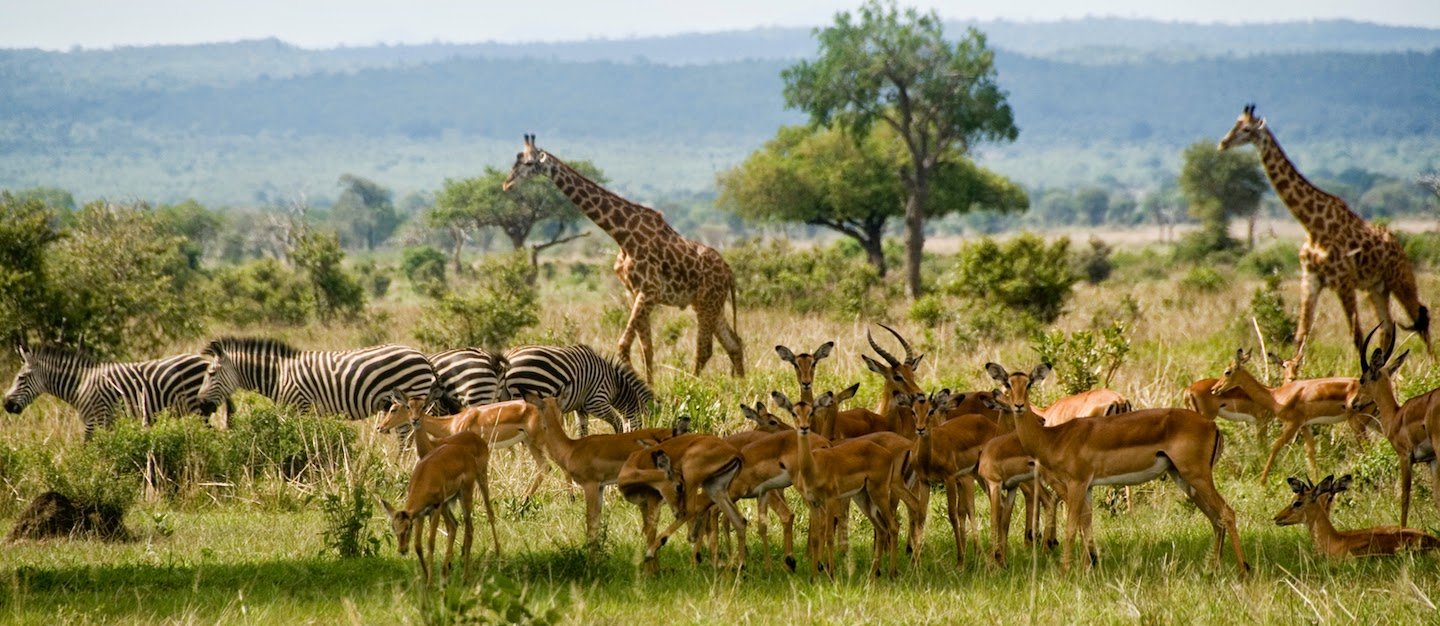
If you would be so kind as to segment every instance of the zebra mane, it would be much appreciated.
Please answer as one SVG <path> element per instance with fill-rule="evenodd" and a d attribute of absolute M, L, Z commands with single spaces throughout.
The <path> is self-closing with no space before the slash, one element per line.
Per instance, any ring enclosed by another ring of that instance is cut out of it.
<path fill-rule="evenodd" d="M 29 358 L 34 360 L 47 361 L 69 360 L 83 366 L 90 366 L 102 364 L 102 360 L 82 348 L 73 348 L 57 345 L 41 345 L 29 349 Z"/>
<path fill-rule="evenodd" d="M 201 352 L 201 356 L 212 357 L 222 353 L 265 351 L 284 358 L 296 356 L 300 351 L 282 341 L 270 338 L 250 337 L 224 337 L 211 341 Z"/>

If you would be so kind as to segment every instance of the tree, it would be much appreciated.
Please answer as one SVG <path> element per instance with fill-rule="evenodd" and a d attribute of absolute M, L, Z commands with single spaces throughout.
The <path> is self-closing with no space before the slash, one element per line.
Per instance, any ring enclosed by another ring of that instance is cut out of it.
<path fill-rule="evenodd" d="M 6 350 L 24 337 L 25 331 L 52 317 L 54 301 L 44 280 L 46 259 L 49 249 L 61 236 L 54 226 L 57 218 L 54 210 L 37 197 L 22 198 L 0 190 L 0 340 Z"/>
<path fill-rule="evenodd" d="M 337 236 L 332 233 L 320 233 L 306 229 L 296 237 L 294 248 L 291 252 L 291 260 L 297 268 L 303 271 L 310 283 L 315 310 L 321 320 L 327 323 L 340 314 L 352 318 L 359 315 L 365 307 L 365 292 L 358 280 L 340 266 L 345 256 Z"/>
<path fill-rule="evenodd" d="M 539 251 L 575 239 L 583 217 L 578 208 L 553 185 L 539 178 L 528 179 L 507 194 L 500 190 L 507 173 L 492 167 L 486 167 L 482 176 L 458 180 L 447 179 L 426 219 L 433 226 L 448 229 L 452 240 L 452 259 L 458 271 L 460 264 L 460 254 L 467 233 L 486 228 L 497 228 L 509 238 L 515 251 L 523 249 L 527 241 L 538 229 L 545 241 L 531 245 L 532 275 Z M 581 160 L 566 163 L 582 174 L 602 185 L 608 182 L 603 173 L 590 162 Z"/>
<path fill-rule="evenodd" d="M 1258 212 L 1261 198 L 1269 184 L 1260 167 L 1258 158 L 1253 152 L 1216 150 L 1212 140 L 1199 140 L 1184 151 L 1180 185 L 1189 204 L 1191 214 L 1202 222 L 1202 234 L 1211 250 L 1226 247 L 1229 241 L 1228 222 L 1233 216 L 1248 216 L 1250 220 L 1248 243 L 1251 248 L 1254 244 L 1254 219 Z"/>
<path fill-rule="evenodd" d="M 858 139 L 864 139 L 869 128 L 878 122 L 890 127 L 909 158 L 901 176 L 905 196 L 906 276 L 912 298 L 923 292 L 920 274 L 925 222 L 932 208 L 931 181 L 947 157 L 966 156 L 972 146 L 981 141 L 1013 141 L 1018 134 L 1005 93 L 996 85 L 992 53 L 983 34 L 972 27 L 953 45 L 945 40 L 940 19 L 933 11 L 923 15 L 911 8 L 901 13 L 894 4 L 871 0 L 860 8 L 855 18 L 848 11 L 837 14 L 833 26 L 815 31 L 820 42 L 820 58 L 798 63 L 782 72 L 786 105 L 807 112 L 813 125 L 827 126 L 834 122 Z"/>
<path fill-rule="evenodd" d="M 344 189 L 333 206 L 333 216 L 336 221 L 352 239 L 364 245 L 367 250 L 372 250 L 391 235 L 402 221 L 394 206 L 391 191 L 370 180 L 349 174 L 343 174 L 337 183 Z"/>

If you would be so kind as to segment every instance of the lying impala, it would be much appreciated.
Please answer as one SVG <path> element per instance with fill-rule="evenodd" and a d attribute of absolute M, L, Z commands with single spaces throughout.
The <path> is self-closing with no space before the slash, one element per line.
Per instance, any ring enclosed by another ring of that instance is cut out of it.
<path fill-rule="evenodd" d="M 522 442 L 530 453 L 536 465 L 536 476 L 522 498 L 527 502 L 539 488 L 549 468 L 542 451 L 533 438 L 527 437 L 524 426 L 539 408 L 522 400 L 513 400 L 466 408 L 450 416 L 436 417 L 425 414 L 422 403 L 411 402 L 402 397 L 392 398 L 392 405 L 381 417 L 376 427 L 377 431 L 384 433 L 403 424 L 418 424 L 417 430 L 426 434 L 432 439 L 442 438 L 465 431 L 473 432 L 485 439 L 491 450 L 507 448 Z M 421 447 L 417 438 L 417 452 L 422 459 L 425 453 Z"/>
<path fill-rule="evenodd" d="M 1349 420 L 1359 433 L 1363 428 L 1359 414 L 1351 409 L 1357 404 L 1360 383 L 1354 378 L 1332 378 L 1297 380 L 1274 388 L 1266 387 L 1244 368 L 1251 352 L 1237 349 L 1235 356 L 1213 388 L 1214 393 L 1221 394 L 1238 387 L 1253 401 L 1272 413 L 1284 425 L 1284 429 L 1272 446 L 1261 473 L 1260 482 L 1265 482 L 1280 450 L 1299 433 L 1304 441 L 1309 471 L 1312 477 L 1318 474 L 1314 436 L 1306 426 L 1338 423 Z"/>
<path fill-rule="evenodd" d="M 1214 557 L 1218 564 L 1227 531 L 1230 535 L 1238 567 L 1247 571 L 1233 511 L 1214 487 L 1213 467 L 1221 452 L 1222 440 L 1215 422 L 1187 409 L 1156 409 L 1136 411 L 1099 420 L 1077 419 L 1054 426 L 1045 426 L 1013 384 L 1002 399 L 1015 418 L 1016 433 L 1025 452 L 1035 457 L 1043 469 L 1054 475 L 1067 508 L 1067 528 L 1063 544 L 1062 567 L 1069 569 L 1075 535 L 1080 533 L 1089 557 L 1086 566 L 1094 564 L 1096 555 L 1091 528 L 1090 489 L 1097 485 L 1135 485 L 1169 474 L 1212 523 L 1216 539 Z M 1014 375 L 996 363 L 987 363 L 986 370 L 994 379 L 1010 378 Z M 1050 367 L 1041 363 L 1028 378 L 1043 379 Z"/>
<path fill-rule="evenodd" d="M 1337 480 L 1333 476 L 1326 476 L 1317 486 L 1291 476 L 1288 481 L 1295 496 L 1294 501 L 1276 514 L 1274 520 L 1277 525 L 1305 524 L 1309 529 L 1317 551 L 1331 557 L 1391 555 L 1404 550 L 1440 550 L 1440 540 L 1419 530 L 1392 526 L 1345 531 L 1337 531 L 1330 520 L 1330 506 L 1335 494 L 1347 490 L 1352 476 L 1346 475 Z"/>
<path fill-rule="evenodd" d="M 1440 414 L 1440 388 L 1411 398 L 1400 406 L 1391 379 L 1405 361 L 1408 351 L 1392 359 L 1395 333 L 1389 333 L 1390 340 L 1386 346 L 1376 349 L 1370 359 L 1361 358 L 1361 376 L 1359 381 L 1362 394 L 1375 404 L 1382 431 L 1396 453 L 1400 468 L 1401 502 L 1400 526 L 1405 526 L 1408 522 L 1413 476 L 1413 464 L 1427 463 L 1432 467 L 1433 487 L 1440 487 L 1440 473 L 1436 473 L 1437 460 L 1434 446 L 1426 427 L 1427 416 Z M 1375 332 L 1373 328 L 1362 344 L 1362 350 L 1367 350 Z"/>
<path fill-rule="evenodd" d="M 564 430 L 561 421 L 559 406 L 554 397 L 539 398 L 528 393 L 524 401 L 536 405 L 539 410 L 532 413 L 525 426 L 525 430 L 569 478 L 582 488 L 586 502 L 586 521 L 587 539 L 592 542 L 598 538 L 604 487 L 616 482 L 622 467 L 633 452 L 668 439 L 676 434 L 677 429 L 653 428 L 636 430 L 624 433 L 591 435 L 572 440 Z"/>
<path fill-rule="evenodd" d="M 430 568 L 426 560 L 426 549 L 422 548 L 420 524 L 429 517 L 428 551 L 433 559 L 438 521 L 437 512 L 443 512 L 449 540 L 443 569 L 448 572 L 454 550 L 456 523 L 447 508 L 452 501 L 459 501 L 464 521 L 464 538 L 461 551 L 464 572 L 468 577 L 473 533 L 473 497 L 477 486 L 484 502 L 494 542 L 495 555 L 501 554 L 488 485 L 488 446 L 479 435 L 467 431 L 433 442 L 434 448 L 416 464 L 410 480 L 405 507 L 397 510 L 384 500 L 380 501 L 390 518 L 400 553 L 404 555 L 410 542 L 410 534 L 414 532 L 414 548 L 425 580 L 430 581 Z M 432 443 L 423 432 L 417 434 L 428 448 Z"/>

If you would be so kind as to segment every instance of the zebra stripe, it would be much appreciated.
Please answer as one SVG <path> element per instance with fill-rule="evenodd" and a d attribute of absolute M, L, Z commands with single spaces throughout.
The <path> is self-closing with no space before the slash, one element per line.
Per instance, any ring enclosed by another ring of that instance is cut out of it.
<path fill-rule="evenodd" d="M 97 426 L 110 426 L 118 409 L 123 407 L 140 418 L 147 427 L 156 413 L 167 409 L 178 414 L 200 414 L 208 418 L 218 404 L 202 406 L 198 395 L 208 364 L 200 355 L 186 354 L 142 362 L 108 362 L 99 360 L 84 352 L 58 347 L 43 347 L 32 350 L 21 350 L 23 365 L 3 398 L 6 412 L 19 414 L 37 397 L 48 392 L 76 408 L 85 427 L 85 436 L 88 441 Z"/>
<path fill-rule="evenodd" d="M 468 406 L 477 406 L 510 399 L 501 395 L 500 381 L 508 364 L 502 355 L 477 348 L 461 348 L 442 352 L 428 357 L 436 371 L 436 401 L 443 414 L 453 414 Z"/>
<path fill-rule="evenodd" d="M 580 433 L 588 434 L 588 417 L 603 419 L 619 433 L 625 430 L 617 414 L 624 417 L 630 431 L 640 428 L 645 414 L 649 413 L 652 397 L 650 388 L 631 367 L 614 358 L 602 356 L 588 345 L 560 346 L 522 346 L 506 351 L 505 358 L 509 365 L 504 374 L 504 387 L 512 398 L 521 398 L 526 393 L 556 397 L 562 412 L 576 411 L 580 413 Z"/>
<path fill-rule="evenodd" d="M 200 393 L 201 400 L 217 404 L 239 388 L 254 391 L 278 403 L 323 415 L 340 414 L 352 419 L 367 418 L 386 408 L 394 391 L 409 397 L 427 397 L 431 392 L 436 380 L 434 368 L 422 353 L 409 347 L 391 344 L 345 351 L 300 351 L 280 341 L 256 338 L 223 338 L 210 343 L 201 353 L 210 362 Z"/>

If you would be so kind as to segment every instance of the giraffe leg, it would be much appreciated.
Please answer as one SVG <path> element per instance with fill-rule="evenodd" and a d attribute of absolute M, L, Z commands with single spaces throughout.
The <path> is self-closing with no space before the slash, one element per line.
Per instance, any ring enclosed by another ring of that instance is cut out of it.
<path fill-rule="evenodd" d="M 1302 265 L 1301 288 L 1301 299 L 1298 326 L 1296 334 L 1296 354 L 1288 363 L 1290 370 L 1285 373 L 1287 379 L 1297 379 L 1303 363 L 1304 353 L 1307 343 L 1309 333 L 1313 323 L 1317 304 L 1323 285 L 1316 284 L 1317 280 L 1309 268 Z"/>
<path fill-rule="evenodd" d="M 717 321 L 717 337 L 730 358 L 732 365 L 732 377 L 744 377 L 745 373 L 743 344 L 737 332 L 724 320 L 723 316 L 718 316 Z"/>
<path fill-rule="evenodd" d="M 631 346 L 638 334 L 641 342 L 642 357 L 645 362 L 647 382 L 652 382 L 653 375 L 650 359 L 650 320 L 649 315 L 653 305 L 644 293 L 635 293 L 629 319 L 619 341 L 618 351 L 623 362 L 628 365 L 632 365 L 631 352 Z"/>
<path fill-rule="evenodd" d="M 1360 358 L 1364 359 L 1366 355 L 1362 354 L 1364 333 L 1362 332 L 1357 309 L 1357 298 L 1353 280 L 1342 280 L 1335 290 L 1337 298 L 1341 304 L 1347 323 L 1352 334 L 1352 342 Z M 1386 332 L 1394 332 L 1388 328 Z"/>
<path fill-rule="evenodd" d="M 694 374 L 698 377 L 712 356 L 719 310 L 710 307 L 708 303 L 702 304 L 697 301 L 696 306 L 697 324 L 696 347 L 696 357 L 694 369 Z"/>

